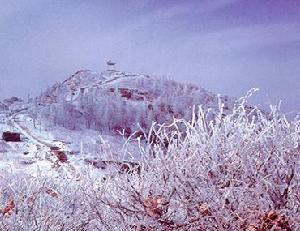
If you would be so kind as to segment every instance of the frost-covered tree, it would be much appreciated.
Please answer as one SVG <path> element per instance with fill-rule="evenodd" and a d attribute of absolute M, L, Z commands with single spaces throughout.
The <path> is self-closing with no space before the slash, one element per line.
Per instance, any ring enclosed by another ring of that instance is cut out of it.
<path fill-rule="evenodd" d="M 267 114 L 257 109 L 248 110 L 246 106 L 246 98 L 241 98 L 229 115 L 223 115 L 224 105 L 220 103 L 219 112 L 211 119 L 210 113 L 200 107 L 193 109 L 192 120 L 176 119 L 171 123 L 163 125 L 155 124 L 150 129 L 147 145 L 140 143 L 140 158 L 125 162 L 119 159 L 110 162 L 112 166 L 107 165 L 104 173 L 99 175 L 99 169 L 88 168 L 76 169 L 80 177 L 75 179 L 67 178 L 63 171 L 59 178 L 49 176 L 45 177 L 40 175 L 36 178 L 12 173 L 3 174 L 0 180 L 0 203 L 1 209 L 0 230 L 176 230 L 245 230 L 249 231 L 276 230 L 300 230 L 300 121 L 299 117 L 289 121 L 276 107 L 271 107 L 271 113 Z M 105 147 L 102 151 L 113 158 L 113 148 Z M 157 139 L 150 139 L 153 133 Z"/>
<path fill-rule="evenodd" d="M 154 78 L 147 76 L 140 76 L 136 78 L 125 77 L 114 84 L 84 87 L 89 83 L 84 81 L 90 77 L 88 76 L 75 76 L 61 84 L 57 84 L 47 90 L 39 99 L 42 105 L 40 109 L 44 113 L 39 113 L 41 117 L 58 125 L 63 126 L 69 129 L 83 129 L 85 128 L 103 131 L 114 131 L 116 127 L 133 131 L 138 130 L 137 124 L 140 124 L 144 130 L 149 131 L 153 120 L 159 123 L 168 123 L 172 121 L 173 117 L 178 118 L 183 118 L 187 120 L 191 119 L 191 106 L 201 104 L 206 108 L 216 108 L 218 97 L 215 95 L 192 85 L 183 84 L 164 78 Z M 55 104 L 56 111 L 50 110 Z M 85 84 L 80 86 L 81 82 Z M 228 109 L 232 108 L 231 105 Z"/>

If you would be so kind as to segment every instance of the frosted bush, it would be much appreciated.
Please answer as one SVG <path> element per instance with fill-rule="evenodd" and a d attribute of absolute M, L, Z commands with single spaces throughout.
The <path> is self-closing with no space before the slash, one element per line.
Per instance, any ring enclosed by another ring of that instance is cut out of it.
<path fill-rule="evenodd" d="M 80 181 L 40 177 L 36 179 L 11 175 L 5 176 L 1 182 L 1 191 L 2 215 L 0 225 L 0 230 L 246 230 L 250 231 L 261 230 L 300 230 L 300 119 L 287 120 L 279 111 L 277 107 L 272 107 L 269 115 L 256 108 L 250 109 L 245 106 L 248 97 L 239 100 L 231 114 L 225 115 L 221 102 L 218 115 L 211 120 L 211 115 L 199 107 L 194 109 L 193 117 L 190 121 L 174 119 L 173 123 L 165 125 L 154 124 L 149 132 L 148 145 L 140 145 L 141 159 L 137 160 L 139 167 L 128 173 L 116 168 L 104 177 L 95 177 L 94 172 L 100 170 L 82 169 Z M 8 206 L 13 207 L 9 213 L 3 211 Z"/>

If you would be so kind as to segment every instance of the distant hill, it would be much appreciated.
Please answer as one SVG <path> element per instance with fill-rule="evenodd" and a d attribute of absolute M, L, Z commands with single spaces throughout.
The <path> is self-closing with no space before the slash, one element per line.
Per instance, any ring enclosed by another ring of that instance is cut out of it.
<path fill-rule="evenodd" d="M 195 85 L 179 83 L 173 80 L 158 78 L 143 74 L 131 74 L 119 71 L 106 71 L 99 73 L 93 72 L 89 70 L 80 70 L 69 77 L 63 82 L 55 84 L 40 95 L 36 100 L 37 113 L 41 118 L 46 119 L 47 123 L 58 125 L 71 129 L 82 129 L 86 128 L 115 133 L 122 130 L 128 135 L 135 131 L 142 130 L 147 131 L 151 125 L 153 121 L 160 123 L 166 123 L 172 121 L 173 117 L 180 118 L 190 119 L 193 105 L 200 105 L 206 110 L 211 110 L 212 114 L 217 110 L 220 99 L 224 106 L 224 114 L 232 108 L 235 100 L 225 96 L 219 97 L 215 94 Z"/>

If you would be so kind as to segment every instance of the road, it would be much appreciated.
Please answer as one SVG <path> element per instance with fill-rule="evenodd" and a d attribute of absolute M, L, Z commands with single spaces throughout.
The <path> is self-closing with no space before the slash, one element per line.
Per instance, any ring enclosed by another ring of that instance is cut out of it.
<path fill-rule="evenodd" d="M 63 168 L 68 172 L 70 173 L 72 177 L 75 177 L 78 181 L 80 176 L 77 172 L 75 167 L 68 161 L 62 163 L 59 158 L 58 153 L 58 152 L 63 153 L 66 155 L 64 151 L 62 151 L 57 147 L 51 143 L 50 143 L 46 141 L 42 140 L 33 134 L 29 128 L 24 125 L 22 125 L 18 118 L 19 113 L 14 113 L 16 114 L 11 115 L 10 119 L 9 119 L 13 126 L 17 129 L 25 136 L 32 141 L 42 147 L 46 147 L 49 151 L 50 156 L 54 157 L 51 159 L 46 158 L 46 160 L 50 161 L 53 167 L 53 164 L 56 168 L 53 169 Z"/>

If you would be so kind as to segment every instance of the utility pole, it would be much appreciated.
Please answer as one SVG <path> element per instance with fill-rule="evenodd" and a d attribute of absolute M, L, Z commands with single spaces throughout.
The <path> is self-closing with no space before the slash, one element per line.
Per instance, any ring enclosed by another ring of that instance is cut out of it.
<path fill-rule="evenodd" d="M 80 158 L 83 158 L 83 151 L 84 153 L 83 147 L 84 149 L 83 145 L 83 141 L 81 138 L 80 145 Z"/>

